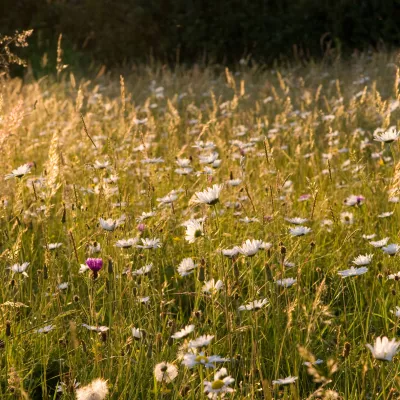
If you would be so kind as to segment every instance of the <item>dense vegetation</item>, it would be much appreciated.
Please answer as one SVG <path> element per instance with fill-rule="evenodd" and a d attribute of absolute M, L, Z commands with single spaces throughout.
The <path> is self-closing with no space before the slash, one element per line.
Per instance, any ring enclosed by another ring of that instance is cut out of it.
<path fill-rule="evenodd" d="M 100 72 L 95 79 L 81 79 L 61 66 L 56 77 L 2 79 L 0 89 L 0 200 L 0 398 L 5 399 L 155 399 L 205 399 L 209 392 L 235 399 L 397 399 L 400 393 L 398 352 L 399 320 L 399 188 L 400 184 L 399 141 L 399 73 L 397 56 L 376 54 L 353 59 L 352 64 L 260 71 L 242 66 L 240 71 L 217 74 L 210 69 L 177 70 L 144 68 L 118 78 Z M 382 335 L 394 339 L 380 350 L 366 348 Z M 90 387 L 78 389 L 98 378 Z"/>
<path fill-rule="evenodd" d="M 152 57 L 160 61 L 173 63 L 178 60 L 185 62 L 203 61 L 230 62 L 249 56 L 260 62 L 271 62 L 283 56 L 305 59 L 326 55 L 346 53 L 361 49 L 389 47 L 400 44 L 400 6 L 398 0 L 365 0 L 361 1 L 349 0 L 328 1 L 302 0 L 200 0 L 76 0 L 72 1 L 54 0 L 3 0 L 0 15 L 0 33 L 9 34 L 16 29 L 35 29 L 29 52 L 37 66 L 41 55 L 50 48 L 55 49 L 59 34 L 63 34 L 69 64 L 78 61 L 82 53 L 88 54 L 100 62 L 109 65 L 119 64 L 125 61 L 147 61 Z"/>

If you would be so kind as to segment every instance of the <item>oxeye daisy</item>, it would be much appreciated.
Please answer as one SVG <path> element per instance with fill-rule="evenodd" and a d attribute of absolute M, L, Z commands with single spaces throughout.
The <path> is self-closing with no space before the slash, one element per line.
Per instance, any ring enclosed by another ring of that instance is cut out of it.
<path fill-rule="evenodd" d="M 300 225 L 308 221 L 308 219 L 307 218 L 295 217 L 293 218 L 285 218 L 286 221 L 295 225 Z"/>
<path fill-rule="evenodd" d="M 391 256 L 395 255 L 400 249 L 400 246 L 397 244 L 389 244 L 389 245 L 382 247 L 382 251 L 383 250 L 385 254 L 387 254 Z"/>
<path fill-rule="evenodd" d="M 385 212 L 378 215 L 378 218 L 387 218 L 393 215 L 394 213 L 394 211 L 390 211 L 392 212 Z"/>
<path fill-rule="evenodd" d="M 239 254 L 239 251 L 237 247 L 235 247 L 231 249 L 222 249 L 221 252 L 224 256 L 229 258 L 233 258 Z"/>
<path fill-rule="evenodd" d="M 114 231 L 116 228 L 124 223 L 126 218 L 125 215 L 123 215 L 118 219 L 114 220 L 110 218 L 109 219 L 105 219 L 101 218 L 99 220 L 100 225 L 104 230 L 109 231 Z"/>
<path fill-rule="evenodd" d="M 339 271 L 338 274 L 343 278 L 360 275 L 364 274 L 369 270 L 367 269 L 369 268 L 365 267 L 356 268 L 352 266 L 350 269 Z"/>
<path fill-rule="evenodd" d="M 298 378 L 299 377 L 288 376 L 290 377 L 288 377 L 281 379 L 273 380 L 272 383 L 274 385 L 285 385 L 294 383 Z"/>
<path fill-rule="evenodd" d="M 44 327 L 36 330 L 35 332 L 38 333 L 42 333 L 46 334 L 51 331 L 55 328 L 54 325 L 48 325 Z"/>
<path fill-rule="evenodd" d="M 28 277 L 28 275 L 26 272 L 27 267 L 31 264 L 29 262 L 25 262 L 22 264 L 17 263 L 7 268 L 9 269 L 14 273 L 21 273 L 25 276 Z"/>
<path fill-rule="evenodd" d="M 174 333 L 175 334 L 171 335 L 171 338 L 175 339 L 179 339 L 183 338 L 187 336 L 194 331 L 195 327 L 195 325 L 188 325 L 179 331 Z"/>
<path fill-rule="evenodd" d="M 352 262 L 354 264 L 360 266 L 365 266 L 370 264 L 372 260 L 373 256 L 373 254 L 366 254 L 364 255 L 360 255 L 355 258 Z"/>
<path fill-rule="evenodd" d="M 107 332 L 109 329 L 109 327 L 103 326 L 94 326 L 83 323 L 81 326 L 85 328 L 90 331 L 93 331 L 98 333 Z"/>
<path fill-rule="evenodd" d="M 248 303 L 244 305 L 239 306 L 238 309 L 239 311 L 243 311 L 247 310 L 248 311 L 260 309 L 265 306 L 270 304 L 268 299 L 263 299 L 261 300 L 255 300 Z"/>
<path fill-rule="evenodd" d="M 385 361 L 392 361 L 393 356 L 397 353 L 400 342 L 396 342 L 394 338 L 390 340 L 385 336 L 383 337 L 377 337 L 373 346 L 369 344 L 366 345 L 371 352 L 374 358 L 378 360 Z"/>
<path fill-rule="evenodd" d="M 185 238 L 188 243 L 194 243 L 196 240 L 204 235 L 204 230 L 203 223 L 198 221 L 194 219 L 193 219 L 186 222 L 186 229 Z"/>
<path fill-rule="evenodd" d="M 214 277 L 213 279 L 209 280 L 210 281 L 205 282 L 204 286 L 202 287 L 202 291 L 206 293 L 210 293 L 213 294 L 217 292 L 222 289 L 224 285 L 222 281 L 221 280 L 215 281 Z"/>
<path fill-rule="evenodd" d="M 192 273 L 197 266 L 192 259 L 193 258 L 186 258 L 182 260 L 177 269 L 178 273 L 183 277 L 188 275 Z"/>
<path fill-rule="evenodd" d="M 107 386 L 107 382 L 101 378 L 93 380 L 89 385 L 76 389 L 76 400 L 104 400 L 107 396 L 109 391 Z"/>
<path fill-rule="evenodd" d="M 223 358 L 217 355 L 207 356 L 206 357 L 204 352 L 201 352 L 197 354 L 192 353 L 188 353 L 183 356 L 183 359 L 182 364 L 189 368 L 193 368 L 197 365 L 203 365 L 207 368 L 215 368 L 215 363 L 220 363 L 224 362 L 229 361 L 229 359 Z"/>
<path fill-rule="evenodd" d="M 350 225 L 354 223 L 354 215 L 352 213 L 348 212 L 342 212 L 340 215 L 340 220 L 343 224 L 348 225 Z"/>
<path fill-rule="evenodd" d="M 157 198 L 157 201 L 162 204 L 170 204 L 174 202 L 178 199 L 178 195 L 175 193 L 171 193 L 161 198 Z"/>
<path fill-rule="evenodd" d="M 131 272 L 132 275 L 135 276 L 143 275 L 147 274 L 151 271 L 153 267 L 153 263 L 150 263 L 138 269 Z"/>
<path fill-rule="evenodd" d="M 303 236 L 311 232 L 311 228 L 299 225 L 291 228 L 289 228 L 289 231 L 292 236 Z"/>
<path fill-rule="evenodd" d="M 163 246 L 160 239 L 156 238 L 150 239 L 152 238 L 143 238 L 141 239 L 141 243 L 140 245 L 136 245 L 137 248 L 148 249 L 157 249 Z"/>
<path fill-rule="evenodd" d="M 239 253 L 248 257 L 251 257 L 255 255 L 259 250 L 260 249 L 263 242 L 262 240 L 253 240 L 247 239 L 241 246 L 237 246 L 236 249 Z"/>
<path fill-rule="evenodd" d="M 164 382 L 168 383 L 172 381 L 176 378 L 178 374 L 178 370 L 176 366 L 173 364 L 165 362 L 160 362 L 162 363 L 157 364 L 154 369 L 154 375 L 157 381 L 160 382 Z"/>
<path fill-rule="evenodd" d="M 392 143 L 392 142 L 397 140 L 400 136 L 400 131 L 397 131 L 396 127 L 393 126 L 389 128 L 389 129 L 382 133 L 374 133 L 374 140 L 377 141 L 384 143 Z"/>
<path fill-rule="evenodd" d="M 291 278 L 288 278 L 284 279 L 276 280 L 275 283 L 279 286 L 285 287 L 287 288 L 293 285 L 297 282 L 297 279 Z"/>
<path fill-rule="evenodd" d="M 223 185 L 215 184 L 210 188 L 207 188 L 207 189 L 201 192 L 196 192 L 190 201 L 190 204 L 204 204 L 213 205 L 219 202 L 219 196 L 222 189 Z"/>
<path fill-rule="evenodd" d="M 208 397 L 212 399 L 217 399 L 219 396 L 223 397 L 227 393 L 231 393 L 235 390 L 228 386 L 234 383 L 234 379 L 230 376 L 228 376 L 227 369 L 223 368 L 214 374 L 214 380 L 210 382 L 211 381 L 203 381 L 205 393 L 208 393 Z"/>
<path fill-rule="evenodd" d="M 214 339 L 214 335 L 204 335 L 190 341 L 188 345 L 189 348 L 197 348 L 204 347 L 210 344 L 213 339 Z"/>
<path fill-rule="evenodd" d="M 351 195 L 345 199 L 344 202 L 345 205 L 349 206 L 362 205 L 365 199 L 363 196 L 359 195 Z"/>
<path fill-rule="evenodd" d="M 130 248 L 137 244 L 137 243 L 139 239 L 137 238 L 130 238 L 128 239 L 123 239 L 119 240 L 115 243 L 115 247 L 122 248 Z"/>
<path fill-rule="evenodd" d="M 387 237 L 378 241 L 370 241 L 369 243 L 373 246 L 377 248 L 381 248 L 388 244 L 389 238 Z"/>
<path fill-rule="evenodd" d="M 143 339 L 145 335 L 145 331 L 144 330 L 133 327 L 132 330 L 132 335 L 134 339 L 138 340 Z"/>
<path fill-rule="evenodd" d="M 47 249 L 50 250 L 54 250 L 59 248 L 64 244 L 62 243 L 50 243 L 47 245 Z"/>
<path fill-rule="evenodd" d="M 391 313 L 395 315 L 395 316 L 399 318 L 400 316 L 400 307 L 398 306 L 397 305 L 395 310 L 390 310 Z"/>
<path fill-rule="evenodd" d="M 25 175 L 29 173 L 32 168 L 34 164 L 32 163 L 28 163 L 21 166 L 14 170 L 9 174 L 5 175 L 5 180 L 11 179 L 16 177 L 17 178 L 21 178 Z"/>

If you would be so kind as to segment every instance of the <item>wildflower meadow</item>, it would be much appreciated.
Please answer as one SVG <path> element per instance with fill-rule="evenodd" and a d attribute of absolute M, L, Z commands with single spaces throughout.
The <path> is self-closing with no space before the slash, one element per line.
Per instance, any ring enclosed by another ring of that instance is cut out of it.
<path fill-rule="evenodd" d="M 397 54 L 369 53 L 344 61 L 286 65 L 267 68 L 243 61 L 235 67 L 141 67 L 119 73 L 99 70 L 88 79 L 62 65 L 54 75 L 36 79 L 28 72 L 24 78 L 0 78 L 0 235 L 0 399 L 270 399 L 400 399 L 399 357 L 400 335 L 400 229 L 399 222 L 400 178 L 400 60 Z"/>

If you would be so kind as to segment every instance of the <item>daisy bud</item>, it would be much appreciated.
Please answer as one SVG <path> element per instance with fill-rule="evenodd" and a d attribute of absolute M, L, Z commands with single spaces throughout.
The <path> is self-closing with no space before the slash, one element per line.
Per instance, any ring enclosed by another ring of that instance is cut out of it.
<path fill-rule="evenodd" d="M 6 323 L 6 336 L 11 336 L 11 322 L 7 320 Z"/>
<path fill-rule="evenodd" d="M 349 355 L 351 348 L 351 344 L 348 342 L 347 341 L 344 345 L 342 356 L 345 358 L 347 358 Z"/>
<path fill-rule="evenodd" d="M 109 274 L 113 274 L 113 262 L 111 258 L 109 258 L 108 261 L 108 272 Z"/>
<path fill-rule="evenodd" d="M 281 255 L 285 255 L 287 250 L 286 251 L 286 247 L 282 245 L 280 251 L 281 251 Z"/>
<path fill-rule="evenodd" d="M 79 296 L 78 295 L 74 295 L 73 298 L 74 302 L 79 302 Z"/>
<path fill-rule="evenodd" d="M 107 341 L 107 332 L 105 331 L 103 331 L 100 333 L 101 339 L 104 343 L 105 342 Z"/>
<path fill-rule="evenodd" d="M 198 278 L 198 279 L 200 282 L 204 282 L 205 278 L 205 270 L 203 265 L 201 265 L 199 269 Z"/>
<path fill-rule="evenodd" d="M 393 289 L 392 291 L 392 295 L 395 296 L 396 296 L 396 290 Z"/>
<path fill-rule="evenodd" d="M 378 276 L 378 280 L 382 281 L 381 280 L 383 279 L 383 275 L 382 274 L 378 274 L 377 278 Z"/>

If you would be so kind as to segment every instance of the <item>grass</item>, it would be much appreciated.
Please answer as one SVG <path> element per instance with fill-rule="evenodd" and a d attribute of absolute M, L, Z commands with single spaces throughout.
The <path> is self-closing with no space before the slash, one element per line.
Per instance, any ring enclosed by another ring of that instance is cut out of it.
<path fill-rule="evenodd" d="M 101 74 L 91 80 L 79 79 L 66 69 L 47 79 L 2 80 L 0 116 L 1 174 L 5 176 L 18 167 L 30 162 L 27 175 L 2 181 L 0 259 L 2 284 L 0 288 L 1 362 L 0 398 L 75 399 L 74 382 L 84 386 L 96 378 L 107 379 L 110 399 L 206 399 L 203 381 L 212 381 L 214 373 L 223 366 L 235 381 L 230 386 L 236 391 L 225 396 L 235 399 L 386 399 L 399 397 L 398 358 L 386 363 L 375 359 L 367 348 L 378 336 L 399 337 L 398 319 L 391 311 L 400 305 L 398 281 L 387 277 L 399 271 L 399 259 L 368 243 L 389 236 L 389 243 L 399 243 L 399 210 L 395 200 L 400 169 L 398 141 L 387 144 L 372 140 L 376 128 L 400 127 L 397 55 L 374 54 L 327 66 L 322 64 L 271 70 L 241 66 L 236 71 L 140 69 L 120 77 Z M 180 363 L 190 341 L 202 335 L 215 335 L 204 353 L 230 359 L 213 369 L 198 365 L 189 369 Z M 232 259 L 222 255 L 221 250 L 241 245 L 246 239 L 260 239 L 272 245 L 250 257 L 239 254 Z M 193 195 L 215 184 L 224 184 L 217 205 L 192 204 Z M 349 269 L 355 256 L 374 254 L 365 274 L 343 278 L 337 272 Z M 169 383 L 156 381 L 153 368 L 163 361 L 176 365 L 179 375 Z M 204 233 L 188 244 L 182 223 L 192 218 L 204 218 Z M 286 218 L 301 217 L 312 231 L 303 236 L 291 236 Z M 78 272 L 88 257 L 102 258 L 103 266 L 95 280 L 92 271 Z M 191 257 L 197 266 L 192 274 L 182 277 L 176 269 L 184 258 Z M 138 249 L 136 239 L 159 238 L 163 246 L 157 249 Z M 127 217 L 114 231 L 103 230 L 99 219 L 116 218 Z M 176 157 L 190 159 L 191 172 L 184 176 L 177 173 Z M 201 164 L 198 156 L 217 152 L 221 166 Z M 239 306 L 267 298 L 269 302 L 258 310 L 238 311 Z M 210 279 L 221 280 L 224 287 L 208 294 L 201 289 Z M 192 323 L 196 329 L 185 338 L 172 340 L 171 335 Z M 214 142 L 215 149 L 202 150 L 193 147 L 198 140 Z M 117 240 L 135 238 L 132 248 L 116 248 Z M 173 192 L 178 198 L 165 206 L 157 200 Z M 272 382 L 292 375 L 299 379 L 285 386 Z M 24 274 L 8 268 L 22 262 L 30 263 Z M 297 279 L 291 287 L 279 286 L 275 281 L 288 278 Z M 351 195 L 360 196 L 359 202 L 350 207 L 344 202 Z M 146 275 L 133 272 L 151 263 L 153 267 Z M 86 329 L 83 325 L 109 327 L 101 332 Z M 143 330 L 141 339 L 133 338 L 132 327 Z M 153 210 L 155 216 L 141 221 L 141 213 Z M 305 366 L 319 357 L 324 363 Z M 240 180 L 237 187 L 227 184 L 232 179 Z M 49 243 L 63 243 L 52 251 Z M 37 330 L 51 325 L 47 334 Z M 374 240 L 362 238 L 376 233 Z"/>

